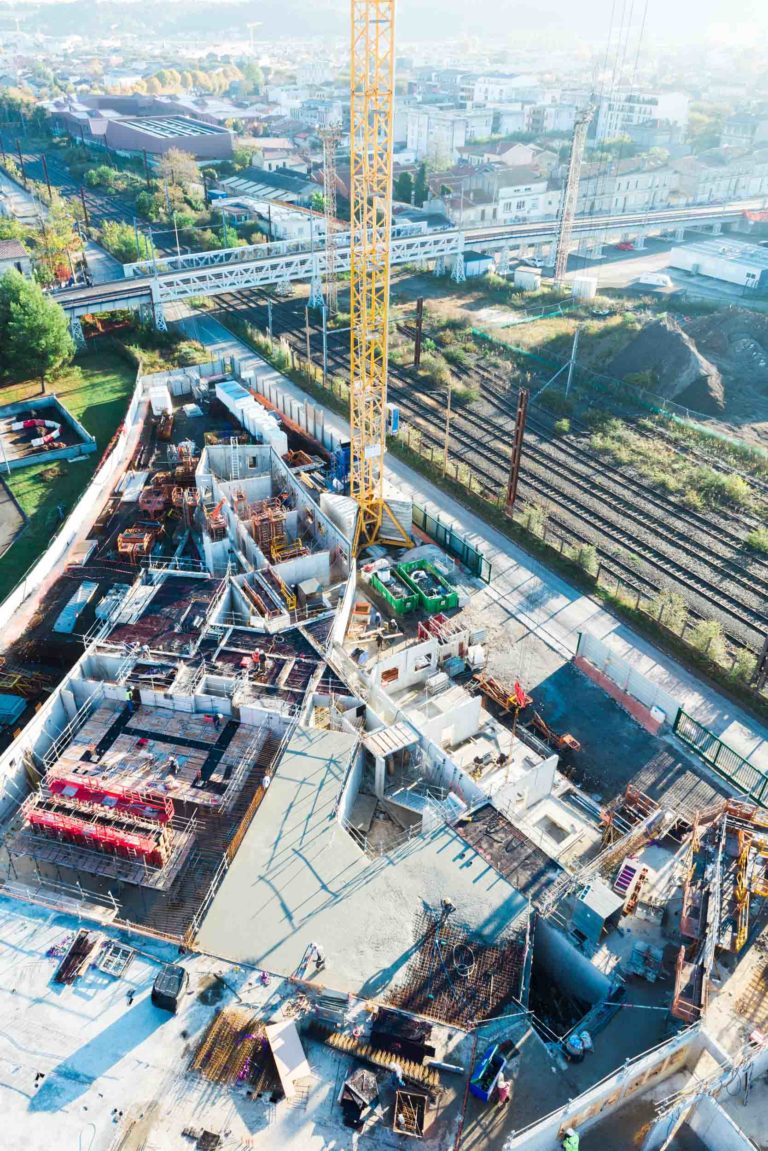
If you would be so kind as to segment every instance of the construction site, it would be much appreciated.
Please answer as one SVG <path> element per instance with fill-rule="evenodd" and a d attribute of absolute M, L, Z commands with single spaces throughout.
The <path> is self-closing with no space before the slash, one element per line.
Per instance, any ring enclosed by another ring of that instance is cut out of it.
<path fill-rule="evenodd" d="M 669 686 L 630 666 L 589 624 L 599 605 L 556 598 L 551 613 L 534 575 L 524 575 L 521 608 L 500 549 L 489 559 L 478 538 L 419 504 L 385 467 L 399 409 L 387 398 L 394 35 L 392 2 L 353 4 L 351 90 L 352 213 L 348 424 L 342 424 L 246 344 L 203 365 L 139 377 L 126 420 L 83 498 L 69 542 L 4 606 L 3 690 L 19 700 L 0 758 L 0 1097 L 9 1145 L 117 1151 L 247 1148 L 411 1147 L 415 1139 L 435 1151 L 685 1151 L 745 1151 L 766 1146 L 765 1132 L 733 1100 L 762 1099 L 768 1062 L 768 828 L 766 774 L 683 710 Z M 565 194 L 554 277 L 565 271 L 576 186 Z M 572 650 L 554 636 L 554 618 L 571 612 Z M 327 228 L 329 300 L 335 300 L 333 229 Z M 569 180 L 588 124 L 585 115 L 576 120 Z"/>

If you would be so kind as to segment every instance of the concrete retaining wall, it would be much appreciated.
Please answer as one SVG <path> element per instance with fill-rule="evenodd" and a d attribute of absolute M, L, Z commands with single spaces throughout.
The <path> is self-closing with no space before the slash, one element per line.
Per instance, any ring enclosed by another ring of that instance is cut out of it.
<path fill-rule="evenodd" d="M 642 674 L 627 660 L 618 655 L 609 645 L 589 633 L 581 632 L 579 636 L 577 651 L 574 661 L 579 668 L 597 682 L 644 726 L 655 734 L 660 725 L 650 714 L 652 708 L 659 708 L 664 714 L 668 723 L 673 723 L 680 706 L 679 701 L 666 690 Z"/>
<path fill-rule="evenodd" d="M 697 1040 L 698 1028 L 694 1027 L 678 1034 L 620 1069 L 558 1110 L 511 1136 L 504 1144 L 504 1151 L 559 1151 L 562 1132 L 571 1125 L 582 1134 L 585 1128 L 614 1111 L 629 1097 L 681 1070 L 689 1061 Z"/>

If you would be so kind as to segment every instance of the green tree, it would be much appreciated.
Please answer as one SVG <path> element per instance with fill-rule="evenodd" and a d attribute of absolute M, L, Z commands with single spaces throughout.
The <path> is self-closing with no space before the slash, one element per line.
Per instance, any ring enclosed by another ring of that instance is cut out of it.
<path fill-rule="evenodd" d="M 26 229 L 14 217 L 0 216 L 0 240 L 11 240 L 16 239 L 23 242 L 27 234 Z"/>
<path fill-rule="evenodd" d="M 75 215 L 70 203 L 66 201 L 54 190 L 53 196 L 50 200 L 47 217 L 42 221 L 35 238 L 35 248 L 34 259 L 37 276 L 46 284 L 68 279 L 71 273 L 71 256 L 81 251 L 81 241 L 75 230 Z"/>
<path fill-rule="evenodd" d="M 399 174 L 395 182 L 394 189 L 395 198 L 399 201 L 407 203 L 411 203 L 414 190 L 414 183 L 410 172 L 406 171 Z"/>
<path fill-rule="evenodd" d="M 153 248 L 147 237 L 143 233 L 138 233 L 138 249 L 136 230 L 129 224 L 119 221 L 105 221 L 101 229 L 101 241 L 104 247 L 117 259 L 124 263 L 131 263 L 140 259 L 151 259 L 153 255 Z"/>
<path fill-rule="evenodd" d="M 310 205 L 313 210 L 317 212 L 323 212 L 325 205 L 325 199 L 322 191 L 315 191 L 311 194 L 310 201 Z"/>
<path fill-rule="evenodd" d="M 693 627 L 690 638 L 690 642 L 693 647 L 707 655 L 715 662 L 719 662 L 725 657 L 725 642 L 721 623 L 715 620 L 701 619 Z"/>
<path fill-rule="evenodd" d="M 681 634 L 687 624 L 689 612 L 687 602 L 680 594 L 663 588 L 655 597 L 652 603 L 652 609 L 660 623 L 676 633 Z"/>
<path fill-rule="evenodd" d="M 41 392 L 45 391 L 46 378 L 50 372 L 72 359 L 75 351 L 74 344 L 69 333 L 66 315 L 60 306 L 44 294 L 39 285 L 13 270 L 4 274 L 0 281 L 0 345 L 4 350 L 2 370 L 9 377 L 24 378 L 32 375 L 40 378 Z"/>
<path fill-rule="evenodd" d="M 414 202 L 419 208 L 423 205 L 429 194 L 427 175 L 427 165 L 423 161 L 419 166 L 416 176 L 414 186 Z"/>

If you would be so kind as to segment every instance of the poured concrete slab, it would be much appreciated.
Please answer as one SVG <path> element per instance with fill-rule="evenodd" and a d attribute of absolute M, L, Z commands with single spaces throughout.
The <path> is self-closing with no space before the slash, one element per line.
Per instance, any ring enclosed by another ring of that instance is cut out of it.
<path fill-rule="evenodd" d="M 353 735 L 316 729 L 296 729 L 278 767 L 269 790 L 208 913 L 198 937 L 198 946 L 226 959 L 255 964 L 277 973 L 314 975 L 305 965 L 309 943 L 320 944 L 327 959 L 321 982 L 337 989 L 375 996 L 402 977 L 415 948 L 414 925 L 425 904 L 435 909 L 446 896 L 456 905 L 456 916 L 479 940 L 494 941 L 527 906 L 526 900 L 449 827 L 441 826 L 414 839 L 390 857 L 369 859 L 336 820 L 336 804 L 358 742 Z"/>

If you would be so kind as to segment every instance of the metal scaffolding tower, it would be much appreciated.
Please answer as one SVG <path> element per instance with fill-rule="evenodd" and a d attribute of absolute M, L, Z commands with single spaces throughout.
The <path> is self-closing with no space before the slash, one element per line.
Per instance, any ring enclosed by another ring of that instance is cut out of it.
<path fill-rule="evenodd" d="M 394 77 L 394 0 L 351 0 L 350 128 L 351 194 L 350 285 L 351 356 L 350 369 L 350 414 L 351 436 L 350 493 L 359 506 L 354 543 L 354 551 L 378 541 L 410 545 L 410 540 L 384 501 L 384 464 L 386 441 L 392 170 Z"/>
<path fill-rule="evenodd" d="M 577 114 L 572 140 L 567 174 L 561 202 L 554 268 L 554 284 L 561 284 L 565 275 L 577 205 L 581 165 L 588 128 L 594 114 L 594 107 L 590 105 Z"/>
<path fill-rule="evenodd" d="M 341 135 L 341 124 L 333 123 L 319 130 L 323 146 L 323 179 L 324 195 L 326 267 L 325 272 L 325 299 L 329 317 L 335 315 L 338 309 L 337 289 L 336 248 L 337 181 L 336 154 Z"/>

